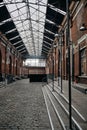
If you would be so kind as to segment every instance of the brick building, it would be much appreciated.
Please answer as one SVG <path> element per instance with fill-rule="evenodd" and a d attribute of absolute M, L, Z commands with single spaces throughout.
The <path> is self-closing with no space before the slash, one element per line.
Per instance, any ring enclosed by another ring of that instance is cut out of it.
<path fill-rule="evenodd" d="M 86 0 L 80 0 L 82 1 L 78 2 L 77 3 L 73 1 L 70 6 L 70 25 L 71 23 L 70 30 L 70 52 L 71 74 L 72 80 L 76 82 L 83 83 L 87 83 L 87 2 Z M 63 30 L 62 44 L 64 45 L 60 46 L 59 45 L 59 39 L 57 38 L 55 38 L 54 43 L 56 43 L 56 48 L 53 48 L 53 54 L 51 50 L 51 52 L 49 52 L 47 63 L 48 71 L 49 69 L 49 74 L 53 74 L 54 72 L 55 78 L 59 75 L 61 74 L 61 67 L 62 69 L 62 77 L 65 79 L 69 78 L 68 77 L 68 55 L 67 42 L 66 44 L 67 39 L 66 18 L 65 16 L 64 19 L 59 30 L 58 31 L 59 34 L 61 29 L 62 30 Z M 80 28 L 83 24 L 84 25 L 86 26 L 86 29 L 83 31 L 80 30 Z M 61 52 L 62 50 L 62 54 Z"/>
<path fill-rule="evenodd" d="M 4 34 L 0 34 L 0 81 L 6 79 L 7 79 L 9 83 L 11 79 L 11 81 L 12 81 L 14 77 L 18 76 L 22 77 L 21 76 L 25 74 L 25 73 L 26 72 L 22 73 L 24 68 L 23 67 L 23 58 L 21 54 L 16 50 L 14 46 L 11 46 L 13 45 L 9 42 L 8 41 L 5 36 L 2 35 Z"/>
<path fill-rule="evenodd" d="M 87 29 L 87 1 L 85 0 L 81 0 L 79 1 L 72 1 L 70 4 L 70 45 L 71 43 L 70 50 L 70 56 L 71 76 L 73 81 L 83 83 L 87 83 L 87 30 L 81 31 L 80 30 L 81 25 L 85 25 Z M 2 22 L 0 31 L 3 33 L 0 33 L 0 72 L 1 78 L 4 77 L 9 79 L 9 77 L 19 76 L 28 75 L 29 73 L 29 69 L 32 69 L 23 66 L 23 56 L 25 56 L 25 54 L 27 58 L 27 50 L 23 42 L 20 41 L 22 41 L 13 22 L 9 22 L 5 23 L 5 26 Z M 52 38 L 53 40 L 54 36 L 46 33 L 46 35 L 44 39 L 44 44 L 45 44 L 42 48 L 42 54 L 43 54 L 47 55 L 46 60 L 46 67 L 44 71 L 42 68 L 42 72 L 40 69 L 40 73 L 47 74 L 47 75 L 52 77 L 53 74 L 55 78 L 56 78 L 62 74 L 63 79 L 68 79 L 68 58 L 67 39 L 67 31 L 66 24 L 67 26 L 66 19 L 66 15 L 63 19 L 62 24 L 61 22 L 62 19 L 58 21 L 57 22 L 61 23 L 60 27 L 58 29 L 58 26 L 54 28 L 54 32 L 50 32 L 52 33 L 54 34 L 55 30 L 58 30 L 58 33 L 60 33 L 62 29 L 62 38 L 60 38 L 56 37 L 52 44 Z M 5 6 L 1 6 L 0 10 L 3 11 L 3 17 L 0 13 L 1 21 L 6 20 L 9 18 L 10 18 L 10 16 Z M 50 27 L 49 21 L 46 26 L 46 31 L 48 31 L 49 33 L 49 30 L 48 25 Z M 49 9 L 48 7 L 48 15 L 50 11 L 49 11 L 50 9 L 54 15 L 55 13 L 51 8 Z M 60 41 L 62 44 L 62 46 L 59 45 Z M 33 73 L 34 73 L 34 70 L 33 68 L 32 72 Z M 48 52 L 48 50 L 47 48 L 50 48 Z M 64 7 L 65 10 L 65 5 L 63 5 Z M 16 30 L 16 33 L 13 31 Z M 35 68 L 36 69 L 35 71 L 39 71 Z M 61 5 L 63 4 L 61 1 Z M 52 20 L 50 19 L 49 19 L 50 21 Z M 55 45 L 55 46 L 53 45 L 54 43 Z M 60 14 L 55 14 L 58 15 Z M 7 16 L 6 14 L 7 12 Z M 6 34 L 6 38 L 5 36 Z M 49 42 L 49 46 L 48 44 Z"/>

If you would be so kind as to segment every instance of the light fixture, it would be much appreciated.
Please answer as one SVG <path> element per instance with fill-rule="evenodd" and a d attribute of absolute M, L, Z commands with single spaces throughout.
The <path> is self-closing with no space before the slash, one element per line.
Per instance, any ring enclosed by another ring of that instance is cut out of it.
<path fill-rule="evenodd" d="M 59 36 L 59 34 L 55 34 L 55 38 Z"/>
<path fill-rule="evenodd" d="M 55 37 L 59 42 L 57 43 L 62 46 L 63 44 L 63 40 L 62 42 L 63 36 L 63 32 L 59 32 L 61 33 L 57 33 L 56 32 Z"/>
<path fill-rule="evenodd" d="M 80 31 L 83 31 L 87 30 L 86 25 L 85 26 L 84 22 L 80 28 Z"/>

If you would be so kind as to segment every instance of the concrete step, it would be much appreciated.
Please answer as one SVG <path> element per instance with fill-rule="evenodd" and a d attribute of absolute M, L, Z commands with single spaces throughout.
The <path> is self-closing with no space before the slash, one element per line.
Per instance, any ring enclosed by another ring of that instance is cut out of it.
<path fill-rule="evenodd" d="M 87 85 L 82 84 L 78 84 L 74 83 L 76 84 L 72 84 L 72 88 L 73 87 L 83 93 L 87 94 Z"/>

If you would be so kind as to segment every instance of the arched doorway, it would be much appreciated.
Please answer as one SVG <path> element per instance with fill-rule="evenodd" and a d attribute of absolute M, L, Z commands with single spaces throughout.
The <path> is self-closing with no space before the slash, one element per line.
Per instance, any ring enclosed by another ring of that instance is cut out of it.
<path fill-rule="evenodd" d="M 9 59 L 10 63 L 9 64 L 9 74 L 13 73 L 12 72 L 12 59 L 10 55 Z"/>

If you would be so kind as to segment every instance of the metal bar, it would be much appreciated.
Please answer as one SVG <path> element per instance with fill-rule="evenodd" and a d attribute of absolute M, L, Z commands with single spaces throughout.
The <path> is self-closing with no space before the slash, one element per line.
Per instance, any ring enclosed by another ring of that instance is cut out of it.
<path fill-rule="evenodd" d="M 51 49 L 51 48 L 45 45 L 42 46 L 45 47 L 49 49 Z"/>
<path fill-rule="evenodd" d="M 37 23 L 39 23 L 43 26 L 44 25 L 40 23 L 45 23 L 46 22 L 35 20 L 30 18 L 26 18 L 24 19 L 19 19 L 13 20 L 14 22 L 21 21 L 21 22 L 17 24 L 17 25 L 26 21 L 26 20 L 30 21 L 28 20 L 35 21 Z M 12 19 L 8 19 L 6 20 L 5 20 L 1 22 L 0 21 L 0 26 L 2 26 L 2 25 L 7 23 L 11 21 L 12 21 Z M 13 19 L 15 19 L 14 17 Z M 20 16 L 21 16 L 21 15 L 20 14 Z"/>
<path fill-rule="evenodd" d="M 24 44 L 20 45 L 17 47 L 15 48 L 17 49 L 25 45 L 22 45 Z"/>
<path fill-rule="evenodd" d="M 60 74 L 59 71 L 60 59 L 60 52 L 58 47 L 58 87 L 59 85 L 59 78 Z"/>
<path fill-rule="evenodd" d="M 44 30 L 51 34 L 55 35 L 56 34 L 51 31 L 46 29 Z"/>
<path fill-rule="evenodd" d="M 21 53 L 21 54 L 27 51 L 25 50 L 19 53 Z"/>
<path fill-rule="evenodd" d="M 22 42 L 22 40 L 19 41 L 12 44 L 14 45 L 18 45 L 17 44 Z"/>
<path fill-rule="evenodd" d="M 7 18 L 9 19 L 3 20 L 4 21 L 0 22 L 0 26 L 2 26 L 2 25 L 11 21 L 13 20 L 11 18 Z"/>
<path fill-rule="evenodd" d="M 28 3 L 33 5 L 37 5 L 46 7 L 46 4 L 41 4 L 29 2 L 27 1 L 28 2 L 24 1 L 20 2 L 15 1 L 17 2 L 4 2 L 0 3 L 0 7 L 1 5 L 5 6 L 4 5 L 16 4 L 25 3 L 29 4 Z"/>
<path fill-rule="evenodd" d="M 20 21 L 24 22 L 25 20 L 29 20 L 37 22 L 37 23 L 45 23 L 45 22 L 37 20 L 36 20 L 29 18 L 25 18 L 25 19 L 18 20 L 20 19 L 13 20 L 15 21 L 13 22 Z M 40 24 L 42 25 L 44 24 Z M 21 16 L 22 16 L 22 15 L 21 14 Z M 12 20 L 11 19 L 11 21 L 12 21 Z M 7 22 L 8 22 L 8 21 L 7 20 Z"/>
<path fill-rule="evenodd" d="M 9 34 L 9 33 L 17 31 L 16 27 L 15 29 L 10 30 L 6 32 L 5 33 L 5 34 Z"/>
<path fill-rule="evenodd" d="M 45 41 L 42 42 L 45 43 L 51 46 L 52 44 Z"/>
<path fill-rule="evenodd" d="M 47 54 L 49 53 L 43 50 L 41 51 Z"/>
<path fill-rule="evenodd" d="M 52 20 L 46 19 L 46 23 L 47 22 L 51 24 L 56 25 L 53 21 L 52 23 Z"/>
<path fill-rule="evenodd" d="M 68 45 L 68 78 L 69 92 L 69 129 L 72 130 L 72 114 L 71 101 L 71 76 L 70 63 L 70 19 L 69 6 L 69 0 L 66 0 L 66 6 L 67 20 L 67 41 L 66 41 Z"/>
<path fill-rule="evenodd" d="M 44 50 L 48 52 L 50 51 L 45 48 L 42 49 Z"/>
<path fill-rule="evenodd" d="M 54 62 L 53 49 L 53 43 L 52 45 L 52 91 L 54 91 Z"/>
<path fill-rule="evenodd" d="M 28 18 L 30 18 L 29 23 L 30 25 L 29 26 L 31 30 L 31 35 L 33 44 L 34 52 L 36 55 L 35 45 L 33 33 L 32 25 L 31 18 L 30 9 L 29 4 L 30 6 L 30 2 L 27 0 L 28 13 L 29 14 Z"/>
<path fill-rule="evenodd" d="M 60 52 L 61 55 L 60 59 L 61 57 L 61 67 L 60 65 L 61 69 L 61 94 L 62 92 L 62 37 L 60 37 L 61 42 L 60 40 L 61 44 L 60 42 L 61 46 L 61 54 Z"/>
<path fill-rule="evenodd" d="M 53 39 L 50 38 L 46 36 L 43 36 L 46 38 L 52 41 L 53 43 Z"/>
<path fill-rule="evenodd" d="M 55 11 L 65 16 L 66 14 L 66 12 L 58 8 L 57 8 L 54 6 L 50 4 L 48 4 L 48 8 L 49 7 Z"/>
<path fill-rule="evenodd" d="M 20 36 L 18 35 L 9 39 L 10 41 L 16 39 L 16 38 L 20 38 Z"/>
<path fill-rule="evenodd" d="M 23 48 L 18 50 L 19 52 L 26 49 L 25 47 Z"/>
<path fill-rule="evenodd" d="M 43 49 L 45 49 L 49 51 L 49 50 L 50 49 L 45 46 L 43 46 Z"/>

